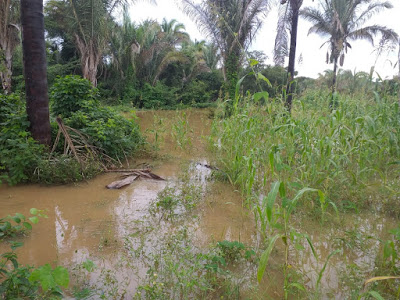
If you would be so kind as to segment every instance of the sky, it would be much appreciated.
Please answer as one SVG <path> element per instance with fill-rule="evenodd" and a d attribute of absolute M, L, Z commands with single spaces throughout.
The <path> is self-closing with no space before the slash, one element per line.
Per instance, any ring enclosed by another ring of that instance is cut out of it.
<path fill-rule="evenodd" d="M 326 61 L 327 46 L 320 48 L 325 40 L 317 35 L 308 35 L 308 30 L 311 25 L 306 21 L 300 18 L 297 45 L 297 64 L 296 68 L 299 76 L 305 76 L 314 78 L 318 77 L 318 73 L 323 73 L 324 70 L 333 69 L 333 64 L 327 65 Z M 352 46 L 345 58 L 343 69 L 349 69 L 356 72 L 361 71 L 369 72 L 371 67 L 376 63 L 375 70 L 382 78 L 391 78 L 397 75 L 399 69 L 394 67 L 397 60 L 398 49 L 390 53 L 383 53 L 376 62 L 377 55 L 370 43 L 364 41 L 351 42 Z M 152 19 L 161 22 L 164 17 L 168 20 L 175 19 L 184 24 L 192 39 L 203 40 L 207 40 L 207 38 L 199 32 L 195 23 L 180 10 L 175 0 L 157 0 L 157 5 L 150 4 L 146 1 L 137 1 L 129 10 L 132 20 L 139 23 L 147 19 Z M 257 50 L 262 51 L 268 56 L 267 64 L 273 64 L 273 50 L 278 14 L 278 10 L 276 7 L 271 9 L 266 17 L 262 27 L 259 31 L 249 50 Z M 395 30 L 396 32 L 400 33 L 400 0 L 391 0 L 394 8 L 385 10 L 374 16 L 368 21 L 367 25 L 379 24 Z M 317 6 L 318 1 L 304 0 L 303 7 L 310 5 Z M 299 63 L 300 56 L 302 58 Z"/>

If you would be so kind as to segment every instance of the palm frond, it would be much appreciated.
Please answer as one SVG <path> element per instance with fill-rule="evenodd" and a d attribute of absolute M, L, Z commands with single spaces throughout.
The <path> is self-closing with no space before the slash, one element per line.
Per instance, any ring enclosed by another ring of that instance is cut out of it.
<path fill-rule="evenodd" d="M 356 30 L 351 32 L 348 34 L 348 38 L 354 40 L 361 40 L 363 39 L 369 41 L 373 46 L 374 42 L 374 38 L 377 34 L 381 34 L 383 39 L 386 40 L 397 41 L 398 37 L 397 33 L 390 29 L 386 27 L 377 25 L 373 25 L 371 26 L 367 26 Z"/>
<path fill-rule="evenodd" d="M 285 5 L 281 5 L 279 9 L 279 13 L 277 29 L 274 48 L 274 62 L 276 65 L 283 66 L 289 50 L 288 48 L 289 38 L 288 34 L 287 25 L 290 21 L 290 16 L 289 12 L 291 9 L 290 2 Z"/>

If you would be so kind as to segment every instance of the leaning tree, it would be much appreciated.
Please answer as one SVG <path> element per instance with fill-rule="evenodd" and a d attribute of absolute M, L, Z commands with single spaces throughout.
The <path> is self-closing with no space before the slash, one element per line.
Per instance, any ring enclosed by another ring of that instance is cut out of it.
<path fill-rule="evenodd" d="M 363 25 L 374 15 L 382 11 L 393 7 L 389 1 L 359 0 L 320 0 L 320 9 L 308 7 L 301 11 L 302 16 L 313 24 L 309 30 L 309 34 L 314 33 L 329 38 L 323 45 L 328 44 L 329 48 L 326 60 L 327 63 L 333 63 L 332 96 L 336 90 L 336 83 L 338 63 L 343 66 L 345 55 L 351 47 L 350 42 L 357 40 L 366 40 L 373 43 L 375 35 L 381 34 L 383 40 L 397 40 L 398 36 L 394 31 L 383 26 L 377 25 Z"/>
<path fill-rule="evenodd" d="M 30 120 L 30 130 L 34 139 L 43 144 L 51 146 L 51 130 L 49 118 L 49 106 L 47 76 L 47 66 L 45 42 L 44 29 L 43 0 L 21 0 L 21 17 L 22 33 L 23 55 L 24 72 L 26 91 L 26 106 L 29 122 Z"/>
<path fill-rule="evenodd" d="M 200 1 L 188 0 L 181 0 L 184 12 L 190 16 L 197 24 L 200 30 L 211 39 L 218 46 L 223 62 L 223 67 L 222 69 L 226 87 L 227 94 L 232 98 L 235 92 L 235 88 L 238 78 L 238 74 L 242 59 L 243 54 L 250 44 L 256 33 L 262 24 L 262 18 L 267 13 L 270 0 L 204 0 Z"/>

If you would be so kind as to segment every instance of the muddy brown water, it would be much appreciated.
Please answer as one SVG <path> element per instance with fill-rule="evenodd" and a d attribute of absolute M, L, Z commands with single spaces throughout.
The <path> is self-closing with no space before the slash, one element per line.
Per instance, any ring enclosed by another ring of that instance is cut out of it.
<path fill-rule="evenodd" d="M 207 150 L 207 141 L 205 137 L 210 134 L 211 127 L 210 110 L 188 110 L 180 112 L 170 111 L 149 111 L 137 113 L 138 121 L 144 134 L 158 149 L 159 157 L 155 159 L 143 158 L 129 162 L 131 168 L 144 162 L 152 167 L 153 172 L 163 177 L 167 181 L 140 180 L 121 190 L 107 190 L 105 186 L 116 179 L 116 174 L 105 174 L 87 182 L 64 186 L 19 185 L 14 187 L 0 186 L 0 216 L 12 215 L 18 212 L 29 216 L 29 209 L 33 207 L 46 210 L 47 219 L 42 218 L 29 234 L 20 239 L 25 245 L 17 250 L 20 263 L 38 266 L 48 263 L 56 263 L 70 268 L 89 259 L 93 260 L 98 268 L 88 278 L 93 285 L 106 275 L 101 270 L 116 270 L 116 280 L 123 283 L 128 291 L 124 296 L 128 300 L 134 295 L 139 279 L 146 274 L 146 266 L 135 260 L 128 264 L 121 264 L 121 260 L 126 260 L 125 237 L 135 232 L 132 224 L 137 223 L 145 218 L 150 204 L 156 199 L 158 193 L 168 186 L 176 184 L 182 172 L 182 165 L 189 165 L 190 176 L 195 177 L 197 183 L 209 189 L 201 209 L 200 217 L 194 226 L 195 242 L 201 247 L 206 247 L 212 242 L 224 240 L 238 241 L 257 247 L 259 240 L 252 215 L 243 205 L 240 193 L 226 183 L 214 182 L 209 178 L 211 171 L 203 165 L 212 163 L 212 156 Z M 335 245 L 358 233 L 370 236 L 384 237 L 388 230 L 396 226 L 396 221 L 374 214 L 363 213 L 356 216 L 342 217 L 341 224 L 322 224 L 312 220 L 303 220 L 297 225 L 310 235 L 320 259 L 316 260 L 310 251 L 291 251 L 291 263 L 303 275 L 306 285 L 311 289 L 315 287 L 318 274 Z M 355 238 L 353 247 L 343 251 L 330 260 L 321 282 L 323 292 L 321 298 L 332 299 L 344 299 L 349 292 L 346 288 L 348 279 L 344 275 L 347 266 L 355 264 L 361 268 L 366 280 L 373 269 L 380 243 L 372 239 L 362 245 L 363 249 L 357 249 L 357 242 Z M 266 278 L 261 284 L 261 299 L 280 299 L 282 295 L 282 272 L 280 254 L 278 250 L 273 253 L 274 258 L 266 274 Z M 0 246 L 0 252 L 9 251 L 9 246 L 3 242 Z M 147 251 L 151 251 L 152 246 L 150 241 Z M 177 145 L 185 144 L 184 150 Z"/>

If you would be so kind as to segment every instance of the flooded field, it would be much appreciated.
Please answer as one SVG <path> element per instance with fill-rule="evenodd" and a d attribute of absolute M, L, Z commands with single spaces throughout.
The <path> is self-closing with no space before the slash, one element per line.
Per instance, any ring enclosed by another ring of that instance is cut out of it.
<path fill-rule="evenodd" d="M 94 299 L 221 299 L 282 299 L 284 242 L 278 240 L 263 280 L 259 285 L 256 279 L 261 240 L 252 211 L 245 204 L 240 193 L 226 181 L 220 181 L 210 166 L 214 166 L 213 155 L 207 151 L 207 137 L 210 133 L 212 121 L 207 110 L 188 110 L 184 111 L 155 111 L 138 112 L 138 121 L 156 155 L 131 161 L 129 167 L 147 167 L 167 181 L 139 180 L 122 190 L 109 190 L 104 187 L 119 177 L 117 173 L 108 173 L 86 182 L 65 186 L 22 185 L 13 187 L 0 186 L 0 217 L 18 212 L 27 215 L 32 207 L 45 210 L 48 218 L 42 218 L 27 236 L 19 238 L 25 245 L 17 250 L 20 263 L 38 266 L 51 262 L 68 267 L 77 290 L 68 292 L 70 297 Z M 318 286 L 320 290 L 314 294 L 300 290 L 295 299 L 339 299 L 352 298 L 354 289 L 362 290 L 364 281 L 369 278 L 377 264 L 377 258 L 381 250 L 380 240 L 387 238 L 389 230 L 398 226 L 394 219 L 368 212 L 333 217 L 326 224 L 306 217 L 300 212 L 295 218 L 295 227 L 308 234 L 315 249 L 315 256 L 306 241 L 289 249 L 290 267 L 294 270 L 293 282 L 299 281 L 312 291 Z M 87 272 L 82 266 L 88 259 L 97 265 L 93 272 Z M 8 245 L 4 243 L 0 246 L 2 252 L 8 251 Z M 225 256 L 221 262 L 221 251 Z M 215 271 L 211 277 L 209 270 Z"/>

